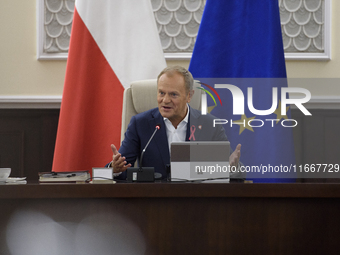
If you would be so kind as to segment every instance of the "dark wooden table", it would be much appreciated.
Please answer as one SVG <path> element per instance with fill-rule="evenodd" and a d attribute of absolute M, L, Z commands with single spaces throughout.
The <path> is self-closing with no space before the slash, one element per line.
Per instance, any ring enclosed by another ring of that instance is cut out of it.
<path fill-rule="evenodd" d="M 229 184 L 167 183 L 137 184 L 119 183 L 117 184 L 46 184 L 0 185 L 0 199 L 1 203 L 0 218 L 0 254 L 338 254 L 338 246 L 340 234 L 340 184 Z M 22 249 L 27 253 L 19 253 Z"/>

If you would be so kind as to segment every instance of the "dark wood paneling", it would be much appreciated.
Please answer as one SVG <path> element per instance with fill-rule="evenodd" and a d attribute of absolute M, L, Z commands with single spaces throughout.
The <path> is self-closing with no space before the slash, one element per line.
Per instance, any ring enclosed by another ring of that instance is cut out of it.
<path fill-rule="evenodd" d="M 299 110 L 295 109 L 292 112 L 292 118 L 299 120 L 299 128 L 294 130 L 295 153 L 298 165 L 302 164 L 340 164 L 340 136 L 339 132 L 340 128 L 340 110 L 333 110 L 329 109 L 325 110 L 315 109 L 309 110 L 313 116 L 304 116 Z M 340 182 L 340 179 L 304 179 L 303 182 Z M 303 174 L 299 177 L 304 178 Z"/>
<path fill-rule="evenodd" d="M 37 180 L 38 176 L 37 173 L 43 171 L 51 171 L 56 134 L 59 115 L 59 109 L 0 109 L 0 167 L 12 167 L 12 172 L 11 176 L 26 176 L 30 180 Z"/>
<path fill-rule="evenodd" d="M 298 128 L 294 128 L 294 137 L 296 153 L 296 158 L 300 160 L 301 158 L 303 164 L 318 163 L 340 163 L 340 142 L 340 110 L 310 110 L 313 116 L 305 116 L 298 110 L 292 110 L 292 117 L 299 121 Z"/>
<path fill-rule="evenodd" d="M 294 147 L 296 158 L 296 164 L 299 165 L 303 163 L 304 162 L 303 151 L 303 141 L 304 143 L 303 136 L 303 115 L 299 114 L 294 114 L 297 116 L 293 116 L 293 117 L 298 123 L 298 125 L 297 126 L 293 128 L 294 143 Z M 292 110 L 292 116 L 294 113 Z"/>
<path fill-rule="evenodd" d="M 0 254 L 49 254 L 56 250 L 58 254 L 339 254 L 338 241 L 340 233 L 340 185 L 333 184 L 165 184 L 122 184 L 36 185 L 0 186 L 0 200 L 2 207 L 0 211 Z M 136 248 L 137 252 L 131 252 L 131 246 Z"/>
<path fill-rule="evenodd" d="M 340 117 L 338 116 L 326 116 L 325 119 L 324 125 L 325 131 L 324 152 L 325 162 L 334 163 L 339 163 L 340 161 L 340 152 L 339 154 L 340 148 Z"/>
<path fill-rule="evenodd" d="M 23 172 L 24 152 L 24 134 L 21 130 L 14 131 L 0 131 L 0 167 L 5 167 L 12 168 L 11 176 L 23 176 Z"/>
<path fill-rule="evenodd" d="M 59 109 L 0 109 L 0 167 L 11 167 L 13 172 L 12 176 L 26 176 L 30 180 L 37 180 L 37 173 L 41 171 L 50 171 L 52 167 L 54 148 L 59 115 Z M 340 110 L 310 110 L 313 116 L 304 116 L 299 109 L 292 109 L 292 118 L 298 120 L 298 126 L 293 129 L 296 160 L 297 165 L 304 164 L 311 164 L 340 163 Z"/>
<path fill-rule="evenodd" d="M 322 183 L 313 184 L 307 183 L 278 183 L 254 184 L 232 183 L 227 184 L 223 183 L 185 183 L 159 182 L 153 183 L 131 183 L 119 182 L 115 185 L 109 184 L 74 184 L 70 183 L 42 184 L 31 182 L 25 185 L 0 185 L 0 199 L 6 200 L 21 199 L 48 199 L 71 198 L 166 198 L 241 198 L 323 198 L 335 198 L 340 199 L 340 185 L 336 184 Z"/>
<path fill-rule="evenodd" d="M 42 126 L 43 124 L 42 135 L 43 139 L 41 141 L 41 150 L 42 156 L 41 165 L 41 169 L 47 169 L 49 172 L 52 168 L 52 161 L 53 159 L 55 142 L 57 129 L 58 125 L 59 115 L 59 109 L 52 114 L 48 114 L 43 116 L 42 119 Z"/>

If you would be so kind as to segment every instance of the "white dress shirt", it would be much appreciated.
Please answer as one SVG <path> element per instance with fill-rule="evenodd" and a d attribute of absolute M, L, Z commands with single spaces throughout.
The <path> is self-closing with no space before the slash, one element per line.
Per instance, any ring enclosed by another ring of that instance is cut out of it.
<path fill-rule="evenodd" d="M 174 127 L 171 122 L 168 118 L 164 118 L 164 124 L 165 122 L 167 136 L 169 148 L 169 152 L 171 152 L 171 143 L 174 142 L 184 142 L 186 139 L 187 126 L 188 122 L 189 114 L 189 108 L 187 104 L 187 113 L 184 119 L 178 124 L 177 128 Z"/>

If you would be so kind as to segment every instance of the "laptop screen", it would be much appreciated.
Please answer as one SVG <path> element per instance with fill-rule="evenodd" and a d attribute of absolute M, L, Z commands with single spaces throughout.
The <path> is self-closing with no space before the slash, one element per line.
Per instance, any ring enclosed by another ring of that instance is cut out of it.
<path fill-rule="evenodd" d="M 176 142 L 171 144 L 171 180 L 174 181 L 187 180 L 214 179 L 229 178 L 230 171 L 229 167 L 230 145 L 228 141 L 194 141 L 189 142 Z"/>

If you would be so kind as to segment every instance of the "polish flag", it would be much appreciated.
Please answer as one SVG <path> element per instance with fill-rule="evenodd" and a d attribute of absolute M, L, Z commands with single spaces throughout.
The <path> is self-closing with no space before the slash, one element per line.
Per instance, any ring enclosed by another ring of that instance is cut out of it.
<path fill-rule="evenodd" d="M 120 145 L 121 116 L 122 108 L 123 90 L 128 87 L 132 81 L 155 78 L 166 65 L 158 34 L 150 0 L 76 0 L 65 81 L 58 128 L 52 171 L 67 171 L 90 170 L 94 167 L 103 166 L 113 158 L 110 144 Z"/>

